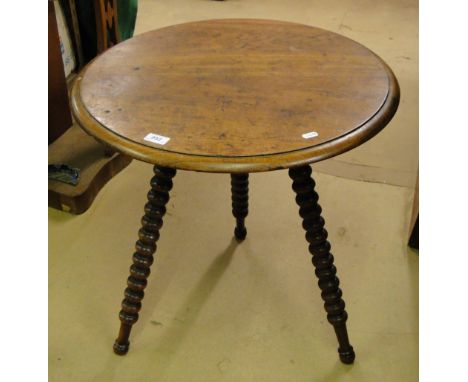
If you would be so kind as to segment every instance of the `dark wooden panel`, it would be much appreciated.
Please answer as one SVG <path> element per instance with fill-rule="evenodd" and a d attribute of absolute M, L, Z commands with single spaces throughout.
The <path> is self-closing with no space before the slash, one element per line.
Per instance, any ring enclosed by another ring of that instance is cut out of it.
<path fill-rule="evenodd" d="M 60 43 L 53 1 L 48 1 L 48 143 L 50 144 L 63 134 L 72 124 L 69 102 L 63 63 L 60 48 Z"/>

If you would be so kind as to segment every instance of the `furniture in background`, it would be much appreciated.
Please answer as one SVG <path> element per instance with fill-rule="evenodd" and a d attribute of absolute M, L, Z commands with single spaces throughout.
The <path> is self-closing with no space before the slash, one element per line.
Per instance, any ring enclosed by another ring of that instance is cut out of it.
<path fill-rule="evenodd" d="M 69 109 L 68 92 L 66 84 L 66 79 L 64 73 L 64 66 L 63 64 L 55 12 L 53 1 L 49 1 L 48 4 L 48 144 L 52 143 L 64 133 L 72 124 L 71 114 Z"/>
<path fill-rule="evenodd" d="M 49 178 L 48 203 L 50 207 L 75 214 L 83 213 L 89 208 L 101 188 L 114 176 L 131 162 L 131 157 L 114 151 L 108 146 L 88 135 L 81 129 L 72 123 L 70 112 L 67 84 L 71 86 L 81 68 L 96 55 L 117 44 L 120 40 L 116 0 L 96 0 L 92 2 L 76 2 L 72 0 L 48 1 L 49 23 L 49 153 L 48 162 L 56 167 L 65 165 L 79 172 L 79 182 L 75 185 Z M 61 50 L 66 52 L 67 73 L 64 69 Z M 135 4 L 133 23 L 136 16 L 136 1 L 120 0 L 125 4 Z M 58 35 L 57 20 L 61 21 L 62 38 Z M 73 56 L 67 52 L 68 45 L 71 45 Z M 125 25 L 128 36 L 130 29 Z M 80 21 L 78 15 L 82 16 Z M 91 19 L 93 24 L 89 25 Z"/>
<path fill-rule="evenodd" d="M 87 66 L 79 75 L 72 89 L 72 112 L 80 126 L 90 134 L 133 158 L 154 164 L 154 176 L 151 180 L 134 254 L 120 313 L 121 328 L 114 345 L 114 352 L 123 356 L 128 350 L 131 327 L 137 321 L 148 278 L 174 178 L 178 169 L 205 172 L 226 173 L 231 175 L 232 211 L 237 223 L 233 233 L 238 241 L 244 240 L 247 234 L 245 219 L 248 213 L 248 193 L 249 173 L 288 169 L 306 236 L 328 320 L 333 325 L 339 345 L 338 352 L 342 362 L 348 364 L 354 362 L 355 354 L 349 340 L 346 324 L 347 316 L 331 249 L 309 164 L 332 157 L 358 146 L 374 136 L 390 122 L 398 107 L 399 89 L 397 81 L 389 67 L 377 56 L 360 44 L 332 32 L 304 25 L 279 21 L 230 19 L 195 22 L 172 26 L 137 36 L 116 50 L 109 50 Z"/>
<path fill-rule="evenodd" d="M 95 8 L 96 22 L 97 46 L 97 55 L 103 52 L 107 49 L 117 44 L 120 40 L 119 26 L 117 19 L 117 1 L 103 0 L 98 1 L 94 1 Z"/>

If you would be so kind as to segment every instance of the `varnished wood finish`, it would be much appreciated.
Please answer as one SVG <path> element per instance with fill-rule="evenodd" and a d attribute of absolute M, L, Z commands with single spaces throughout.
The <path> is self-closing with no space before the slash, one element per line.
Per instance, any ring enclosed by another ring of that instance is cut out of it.
<path fill-rule="evenodd" d="M 345 310 L 345 304 L 342 298 L 342 292 L 339 286 L 339 280 L 336 276 L 336 268 L 334 265 L 334 258 L 330 251 L 331 246 L 327 239 L 328 234 L 324 227 L 325 222 L 321 214 L 322 210 L 318 202 L 319 197 L 315 190 L 315 183 L 311 176 L 311 169 L 309 165 L 289 169 L 289 175 L 293 181 L 292 187 L 296 195 L 296 202 L 300 208 L 299 213 L 303 220 L 303 227 L 306 232 L 306 239 L 309 243 L 309 251 L 312 255 L 312 262 L 315 267 L 315 272 L 318 279 L 318 284 L 322 292 L 321 296 L 325 303 L 324 306 L 327 313 L 327 319 L 333 325 L 338 339 L 339 345 L 338 352 L 342 362 L 348 364 L 353 363 L 355 356 L 353 348 L 349 342 L 346 325 L 347 318 L 347 314 Z"/>
<path fill-rule="evenodd" d="M 130 329 L 137 320 L 165 209 L 175 170 L 168 168 L 213 172 L 231 173 L 233 215 L 236 219 L 235 237 L 242 241 L 246 234 L 244 220 L 248 212 L 248 173 L 289 168 L 309 247 L 324 302 L 328 320 L 334 327 L 339 343 L 338 351 L 342 362 L 353 363 L 355 355 L 349 341 L 346 326 L 347 315 L 318 201 L 308 164 L 334 156 L 358 146 L 378 133 L 393 117 L 399 102 L 399 87 L 393 73 L 381 59 L 360 44 L 337 34 L 309 26 L 279 21 L 234 19 L 195 22 L 172 26 L 140 35 L 115 46 L 87 65 L 75 82 L 72 91 L 72 111 L 79 124 L 96 139 L 130 156 L 162 167 L 156 167 L 145 215 L 120 315 L 122 326 L 114 347 L 115 353 L 124 354 L 128 351 Z M 170 138 L 163 146 L 143 139 L 150 133 Z M 314 132 L 313 138 L 302 135 Z"/>
<path fill-rule="evenodd" d="M 371 138 L 389 122 L 396 110 L 399 99 L 399 88 L 393 73 L 381 59 L 360 44 L 334 33 L 305 25 L 267 20 L 212 20 L 177 25 L 146 33 L 126 41 L 107 51 L 87 66 L 75 83 L 72 93 L 72 107 L 74 115 L 83 128 L 98 139 L 137 159 L 170 167 L 198 171 L 242 173 L 279 169 L 315 162 L 344 152 Z M 149 132 L 169 137 L 170 141 L 163 146 L 143 140 Z M 301 135 L 313 131 L 318 132 L 318 137 L 306 139 Z"/>
<path fill-rule="evenodd" d="M 138 233 L 139 239 L 135 244 L 136 251 L 133 256 L 133 263 L 130 269 L 130 275 L 127 281 L 127 287 L 124 293 L 125 297 L 122 303 L 122 309 L 119 315 L 121 326 L 119 335 L 114 344 L 114 353 L 121 355 L 126 354 L 129 348 L 129 337 L 132 325 L 138 320 L 138 313 L 141 308 L 141 302 L 144 296 L 144 290 L 147 284 L 147 279 L 150 273 L 150 267 L 153 262 L 153 255 L 157 248 L 156 243 L 159 238 L 159 231 L 163 224 L 162 219 L 166 212 L 166 205 L 169 200 L 169 192 L 173 187 L 172 179 L 177 171 L 173 169 L 154 166 L 154 176 L 151 180 L 151 189 L 148 193 L 148 201 L 145 206 L 145 213 L 142 219 L 142 227 Z"/>
<path fill-rule="evenodd" d="M 232 204 L 232 212 L 236 220 L 236 226 L 234 232 L 236 239 L 240 241 L 244 240 L 247 234 L 247 231 L 245 225 L 245 219 L 248 214 L 248 194 L 249 174 L 231 174 L 231 182 Z"/>

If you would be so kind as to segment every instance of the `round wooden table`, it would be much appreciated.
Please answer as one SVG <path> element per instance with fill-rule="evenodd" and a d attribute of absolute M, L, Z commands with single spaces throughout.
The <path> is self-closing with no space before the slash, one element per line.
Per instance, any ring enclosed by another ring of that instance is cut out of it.
<path fill-rule="evenodd" d="M 74 117 L 82 128 L 97 139 L 134 158 L 154 164 L 154 173 L 130 271 L 120 314 L 121 328 L 113 349 L 118 355 L 128 352 L 131 327 L 137 320 L 164 215 L 176 169 L 210 172 L 231 173 L 233 215 L 236 219 L 235 236 L 240 242 L 246 237 L 245 218 L 248 212 L 248 173 L 288 168 L 307 239 L 328 319 L 335 329 L 339 344 L 338 352 L 342 363 L 353 363 L 355 355 L 349 341 L 346 326 L 347 315 L 329 244 L 309 164 L 340 154 L 361 144 L 375 135 L 390 121 L 397 109 L 399 100 L 399 86 L 391 70 L 380 58 L 363 46 L 343 36 L 321 29 L 289 22 L 243 19 L 228 19 L 194 22 L 172 26 L 139 35 L 115 46 L 88 64 L 78 77 L 72 89 L 72 109 Z"/>

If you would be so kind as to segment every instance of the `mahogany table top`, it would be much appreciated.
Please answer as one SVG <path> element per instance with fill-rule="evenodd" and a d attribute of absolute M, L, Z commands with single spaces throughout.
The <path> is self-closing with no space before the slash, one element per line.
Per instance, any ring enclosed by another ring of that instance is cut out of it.
<path fill-rule="evenodd" d="M 134 158 L 163 166 L 190 170 L 216 172 L 245 172 L 266 171 L 319 161 L 352 149 L 374 136 L 390 121 L 397 109 L 399 100 L 399 86 L 391 70 L 378 56 L 360 44 L 340 35 L 319 28 L 287 22 L 247 19 L 227 19 L 194 22 L 171 26 L 139 35 L 115 46 L 92 61 L 79 75 L 72 90 L 72 111 L 78 123 L 90 134 Z"/>

